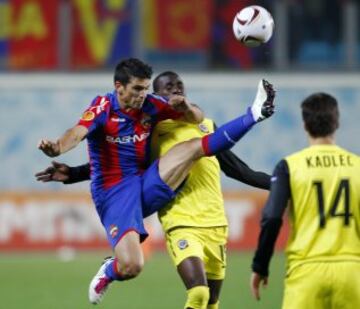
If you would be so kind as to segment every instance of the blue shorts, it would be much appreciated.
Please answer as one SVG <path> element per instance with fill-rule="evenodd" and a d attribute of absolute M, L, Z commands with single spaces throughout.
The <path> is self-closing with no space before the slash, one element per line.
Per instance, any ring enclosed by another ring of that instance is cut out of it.
<path fill-rule="evenodd" d="M 135 175 L 126 177 L 118 184 L 106 190 L 92 189 L 92 196 L 102 223 L 105 229 L 108 240 L 112 247 L 114 248 L 124 235 L 130 231 L 136 231 L 140 236 L 141 243 L 148 236 L 143 223 L 143 218 L 148 216 L 156 212 L 172 200 L 176 194 L 160 177 L 158 167 L 158 159 L 147 169 L 143 175 Z"/>

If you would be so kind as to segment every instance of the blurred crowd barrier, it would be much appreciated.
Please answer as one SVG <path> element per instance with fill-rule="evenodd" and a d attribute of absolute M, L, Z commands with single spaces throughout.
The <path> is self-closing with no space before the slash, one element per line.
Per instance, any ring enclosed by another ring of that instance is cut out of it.
<path fill-rule="evenodd" d="M 271 172 L 275 164 L 284 156 L 305 146 L 307 142 L 301 121 L 300 104 L 303 99 L 312 92 L 325 91 L 333 95 L 339 100 L 341 116 L 337 140 L 339 144 L 355 152 L 360 154 L 360 144 L 358 140 L 360 133 L 360 124 L 358 119 L 360 114 L 360 76 L 356 74 L 274 74 L 268 73 L 224 74 L 181 74 L 185 83 L 189 99 L 199 105 L 205 112 L 207 116 L 215 120 L 216 124 L 220 125 L 245 112 L 248 106 L 252 104 L 260 78 L 266 78 L 273 83 L 277 91 L 277 112 L 272 118 L 257 125 L 234 147 L 234 151 L 247 163 L 255 169 Z M 0 121 L 2 129 L 0 135 L 0 158 L 1 166 L 0 191 L 37 190 L 88 190 L 88 183 L 66 186 L 54 183 L 46 184 L 37 183 L 33 175 L 50 164 L 51 160 L 37 149 L 37 143 L 42 138 L 56 139 L 68 129 L 77 123 L 83 112 L 90 104 L 94 97 L 113 91 L 112 72 L 104 74 L 80 74 L 76 75 L 66 74 L 8 74 L 0 75 Z M 71 165 L 86 163 L 88 159 L 86 142 L 83 142 L 75 149 L 57 159 Z M 238 183 L 224 178 L 224 189 L 236 189 L 242 186 Z"/>
<path fill-rule="evenodd" d="M 36 193 L 29 192 L 25 193 L 3 193 L 0 197 L 0 252 L 33 251 L 76 250 L 89 250 L 108 249 L 108 244 L 106 240 L 104 231 L 88 193 L 50 192 Z M 244 191 L 240 193 L 225 193 L 225 203 L 229 224 L 229 238 L 228 249 L 233 250 L 247 250 L 255 248 L 258 236 L 260 212 L 266 196 L 265 192 L 248 192 Z M 146 227 L 150 235 L 146 243 L 147 250 L 164 250 L 164 238 L 161 226 L 155 214 L 146 219 Z M 287 223 L 278 242 L 279 249 L 284 247 L 287 230 Z"/>
<path fill-rule="evenodd" d="M 120 58 L 135 56 L 142 58 L 159 68 L 168 67 L 196 70 L 241 68 L 249 70 L 254 68 L 289 69 L 360 69 L 360 33 L 359 2 L 354 0 L 318 0 L 314 1 L 304 0 L 195 0 L 30 0 L 0 0 L 0 70 L 66 70 L 73 71 L 111 68 Z M 246 48 L 234 39 L 232 31 L 232 21 L 237 11 L 250 4 L 263 5 L 274 15 L 276 25 L 274 37 L 269 44 L 253 49 Z"/>

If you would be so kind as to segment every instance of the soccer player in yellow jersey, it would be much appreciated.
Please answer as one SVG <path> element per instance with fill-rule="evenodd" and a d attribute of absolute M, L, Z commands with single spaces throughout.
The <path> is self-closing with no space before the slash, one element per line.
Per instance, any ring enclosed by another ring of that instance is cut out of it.
<path fill-rule="evenodd" d="M 254 186 L 267 189 L 269 188 L 270 177 L 266 174 L 253 171 L 230 151 L 226 151 L 216 156 L 203 158 L 199 160 L 193 165 L 185 184 L 174 200 L 158 212 L 159 218 L 165 232 L 167 248 L 187 289 L 188 297 L 185 308 L 219 308 L 219 296 L 221 287 L 225 274 L 226 261 L 225 248 L 227 237 L 227 221 L 224 209 L 220 181 L 220 168 L 228 176 Z M 155 129 L 152 140 L 152 152 L 155 158 L 163 155 L 174 145 L 186 140 L 197 137 L 201 137 L 215 130 L 214 122 L 210 119 L 206 119 L 199 125 L 188 125 L 183 122 L 166 120 L 159 123 Z M 184 83 L 175 72 L 164 72 L 155 78 L 153 84 L 154 92 L 163 96 L 180 95 L 185 95 Z"/>
<path fill-rule="evenodd" d="M 334 135 L 339 125 L 339 113 L 336 98 L 324 93 L 316 93 L 305 99 L 301 105 L 304 127 L 307 132 L 310 146 L 285 158 L 278 163 L 271 179 L 271 188 L 268 200 L 263 210 L 258 247 L 255 254 L 252 265 L 251 288 L 255 298 L 260 299 L 259 289 L 261 284 L 267 285 L 269 272 L 268 270 L 276 239 L 281 226 L 283 214 L 288 204 L 291 227 L 291 232 L 286 249 L 287 261 L 287 271 L 282 309 L 333 309 L 337 308 L 348 309 L 360 308 L 360 157 L 336 145 Z"/>
<path fill-rule="evenodd" d="M 215 156 L 202 158 L 194 164 L 186 181 L 177 195 L 173 202 L 161 209 L 158 214 L 165 233 L 168 252 L 172 258 L 180 276 L 186 287 L 188 294 L 185 308 L 200 309 L 214 309 L 219 308 L 219 295 L 225 274 L 226 262 L 225 247 L 227 239 L 227 221 L 224 209 L 220 181 L 220 168 L 228 176 L 253 186 L 265 189 L 270 187 L 270 176 L 264 173 L 253 171 L 230 151 L 225 151 Z M 163 155 L 176 144 L 193 138 L 205 136 L 215 130 L 215 124 L 211 119 L 206 119 L 199 125 L 189 125 L 184 122 L 176 121 L 163 121 L 157 124 L 152 136 L 152 155 L 154 159 Z M 68 183 L 89 179 L 89 165 L 71 168 L 61 163 L 53 162 L 53 166 L 38 174 L 45 181 L 53 180 L 64 181 Z M 168 71 L 159 75 L 154 79 L 153 86 L 155 94 L 168 97 L 175 95 L 185 95 L 184 83 L 176 73 Z"/>

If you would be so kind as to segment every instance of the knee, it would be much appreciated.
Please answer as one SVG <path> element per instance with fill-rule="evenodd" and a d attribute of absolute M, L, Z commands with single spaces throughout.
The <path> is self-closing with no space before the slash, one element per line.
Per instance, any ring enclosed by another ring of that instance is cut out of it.
<path fill-rule="evenodd" d="M 118 265 L 119 272 L 124 279 L 131 279 L 136 277 L 139 275 L 143 268 L 143 262 L 139 261 L 128 261 Z"/>
<path fill-rule="evenodd" d="M 206 309 L 208 304 L 210 295 L 208 286 L 197 286 L 192 288 L 187 291 L 188 295 L 188 296 L 185 308 L 204 309 Z"/>

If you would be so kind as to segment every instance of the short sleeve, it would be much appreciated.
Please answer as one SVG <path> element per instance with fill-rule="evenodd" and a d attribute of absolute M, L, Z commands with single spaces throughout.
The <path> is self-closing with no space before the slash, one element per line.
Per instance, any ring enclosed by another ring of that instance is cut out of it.
<path fill-rule="evenodd" d="M 164 97 L 152 94 L 148 96 L 148 100 L 151 104 L 155 110 L 156 116 L 157 116 L 157 120 L 160 121 L 168 119 L 178 119 L 184 115 L 182 114 L 184 113 L 175 111 L 168 103 L 168 99 Z"/>
<path fill-rule="evenodd" d="M 97 127 L 101 126 L 105 123 L 107 114 L 109 113 L 110 107 L 110 103 L 109 98 L 101 96 L 97 96 L 92 102 L 90 106 L 86 109 L 82 115 L 81 119 L 79 120 L 78 124 L 87 128 L 89 132 L 90 133 L 96 130 Z"/>

